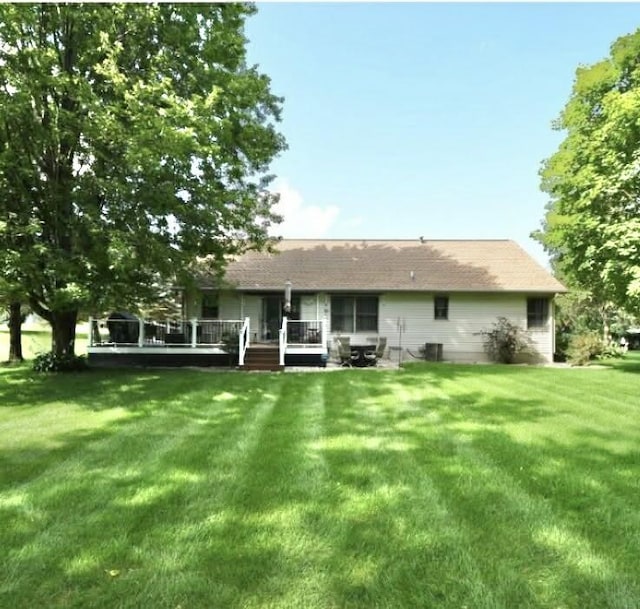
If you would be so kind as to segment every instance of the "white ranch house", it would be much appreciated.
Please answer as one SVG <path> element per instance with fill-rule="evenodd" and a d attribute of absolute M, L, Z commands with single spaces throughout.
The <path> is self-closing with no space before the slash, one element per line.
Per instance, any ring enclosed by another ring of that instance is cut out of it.
<path fill-rule="evenodd" d="M 281 240 L 273 253 L 249 252 L 230 262 L 222 282 L 204 274 L 198 278 L 199 290 L 183 296 L 183 321 L 161 322 L 138 320 L 121 321 L 139 328 L 125 342 L 105 333 L 106 323 L 92 322 L 102 329 L 92 333 L 88 357 L 95 362 L 216 364 L 223 353 L 221 337 L 225 332 L 238 337 L 240 366 L 253 350 L 273 348 L 279 366 L 302 363 L 321 365 L 335 355 L 335 338 L 349 336 L 352 345 L 371 343 L 380 335 L 388 339 L 385 357 L 404 358 L 428 344 L 428 350 L 443 360 L 459 362 L 486 362 L 480 331 L 489 329 L 498 317 L 505 317 L 526 329 L 534 349 L 529 361 L 552 362 L 555 345 L 553 296 L 567 290 L 512 240 Z"/>

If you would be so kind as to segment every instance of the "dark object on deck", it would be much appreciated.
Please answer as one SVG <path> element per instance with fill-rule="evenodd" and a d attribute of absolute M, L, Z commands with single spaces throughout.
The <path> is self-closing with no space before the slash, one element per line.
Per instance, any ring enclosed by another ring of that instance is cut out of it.
<path fill-rule="evenodd" d="M 165 335 L 165 344 L 183 345 L 187 343 L 186 337 L 184 333 L 176 332 L 172 332 Z"/>
<path fill-rule="evenodd" d="M 110 342 L 115 343 L 122 343 L 137 344 L 139 336 L 139 321 L 136 316 L 127 312 L 112 312 L 107 320 L 107 326 L 109 330 Z"/>

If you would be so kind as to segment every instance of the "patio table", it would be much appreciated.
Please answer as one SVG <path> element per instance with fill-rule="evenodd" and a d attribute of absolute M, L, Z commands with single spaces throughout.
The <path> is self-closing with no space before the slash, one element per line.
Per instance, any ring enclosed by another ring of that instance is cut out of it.
<path fill-rule="evenodd" d="M 365 353 L 371 352 L 375 352 L 376 346 L 377 345 L 367 344 L 365 345 L 351 345 L 351 349 L 353 354 L 357 352 L 358 356 L 357 359 L 352 359 L 352 365 L 358 367 L 362 367 L 371 366 L 375 365 L 375 359 L 369 359 L 365 357 Z"/>

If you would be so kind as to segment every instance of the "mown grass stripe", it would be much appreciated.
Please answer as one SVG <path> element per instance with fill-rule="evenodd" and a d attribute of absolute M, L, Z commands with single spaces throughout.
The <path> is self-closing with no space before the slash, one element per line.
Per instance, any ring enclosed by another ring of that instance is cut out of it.
<path fill-rule="evenodd" d="M 382 394 L 375 390 L 350 399 L 348 428 L 360 429 L 365 437 L 354 444 L 355 452 L 331 442 L 327 447 L 334 469 L 344 475 L 340 484 L 344 491 L 333 509 L 334 517 L 343 524 L 342 541 L 337 557 L 345 571 L 335 584 L 339 597 L 352 599 L 348 606 L 436 606 L 446 599 L 451 605 L 484 598 L 490 607 L 495 605 L 491 591 L 485 587 L 466 551 L 467 541 L 459 528 L 452 522 L 450 513 L 433 483 L 430 471 L 430 457 L 419 451 L 415 436 L 404 422 L 419 419 L 426 405 L 412 387 L 399 383 Z M 427 444 L 438 422 L 433 421 L 419 432 Z M 344 478 L 345 463 L 351 464 L 349 478 Z M 344 438 L 343 430 L 337 430 L 339 437 Z M 372 437 L 378 439 L 374 444 L 369 441 Z"/>
<path fill-rule="evenodd" d="M 0 607 L 199 607 L 304 609 L 391 607 L 581 609 L 640 607 L 637 559 L 640 523 L 635 506 L 639 488 L 637 403 L 623 402 L 640 388 L 639 376 L 619 370 L 576 370 L 444 365 L 416 365 L 400 371 L 343 371 L 333 374 L 213 374 L 183 371 L 128 372 L 88 375 L 81 388 L 62 376 L 55 385 L 17 369 L 0 372 L 0 394 L 10 400 L 0 411 L 0 421 L 11 422 L 11 410 L 31 414 L 21 432 L 24 446 L 0 437 L 0 461 L 11 465 L 0 480 L 0 544 L 5 551 L 4 577 L 0 581 Z M 77 429 L 66 435 L 61 427 L 38 428 L 39 421 L 50 421 L 60 409 L 76 417 Z"/>

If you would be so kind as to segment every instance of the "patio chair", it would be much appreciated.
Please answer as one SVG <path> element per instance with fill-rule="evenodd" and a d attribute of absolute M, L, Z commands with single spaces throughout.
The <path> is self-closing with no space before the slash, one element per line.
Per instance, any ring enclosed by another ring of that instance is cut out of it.
<path fill-rule="evenodd" d="M 376 347 L 374 351 L 369 351 L 364 354 L 365 359 L 372 363 L 370 365 L 377 365 L 377 361 L 383 357 L 386 348 L 387 342 L 387 337 L 378 337 Z"/>
<path fill-rule="evenodd" d="M 353 360 L 353 354 L 350 343 L 350 337 L 337 337 L 336 341 L 338 349 L 338 356 L 341 366 L 346 366 L 351 367 Z"/>

